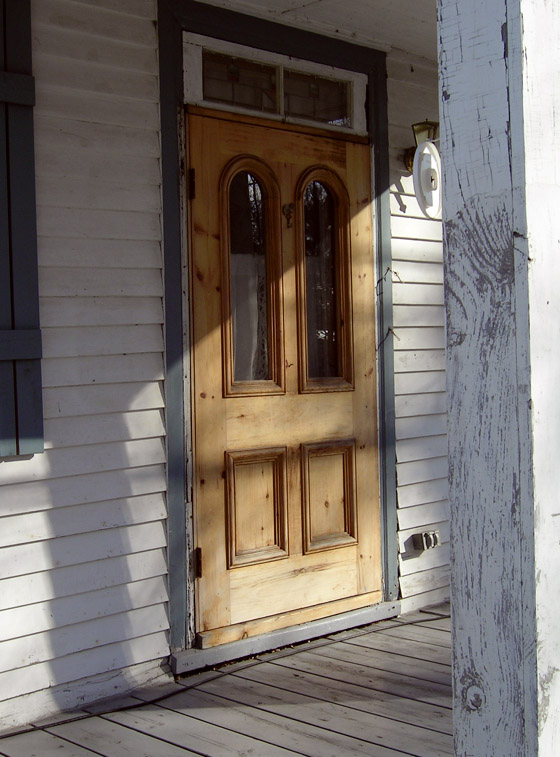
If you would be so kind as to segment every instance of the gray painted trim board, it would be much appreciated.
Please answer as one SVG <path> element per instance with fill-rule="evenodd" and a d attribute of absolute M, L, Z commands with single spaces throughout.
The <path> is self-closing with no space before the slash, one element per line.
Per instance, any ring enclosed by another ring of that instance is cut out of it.
<path fill-rule="evenodd" d="M 313 621 L 284 629 L 280 629 L 238 641 L 202 650 L 190 649 L 179 652 L 171 656 L 170 664 L 174 674 L 179 675 L 272 650 L 368 624 L 395 617 L 400 614 L 400 602 L 385 602 L 372 606 Z"/>

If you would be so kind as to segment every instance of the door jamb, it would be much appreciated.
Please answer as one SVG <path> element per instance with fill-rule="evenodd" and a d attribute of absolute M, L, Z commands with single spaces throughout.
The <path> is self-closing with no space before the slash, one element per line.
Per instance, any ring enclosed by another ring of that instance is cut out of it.
<path fill-rule="evenodd" d="M 373 184 L 375 213 L 374 244 L 379 280 L 377 284 L 378 394 L 383 581 L 385 601 L 395 601 L 398 591 L 394 391 L 393 380 L 394 366 L 392 341 L 386 338 L 392 325 L 392 295 L 390 278 L 384 275 L 391 265 L 387 99 L 385 53 L 369 48 L 191 0 L 158 0 L 158 24 L 162 158 L 162 176 L 165 336 L 168 478 L 168 556 L 170 612 L 170 645 L 173 652 L 193 644 L 188 619 L 188 588 L 192 583 L 187 566 L 187 537 L 186 533 L 187 503 L 191 503 L 185 434 L 187 411 L 184 389 L 183 237 L 182 192 L 185 169 L 183 142 L 184 126 L 182 32 L 187 31 L 277 53 L 367 74 L 369 97 L 366 105 L 369 135 L 373 153 Z"/>

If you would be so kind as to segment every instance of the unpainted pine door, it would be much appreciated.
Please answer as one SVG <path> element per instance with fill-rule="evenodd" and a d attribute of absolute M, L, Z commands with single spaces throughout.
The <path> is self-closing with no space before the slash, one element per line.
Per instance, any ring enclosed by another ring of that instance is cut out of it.
<path fill-rule="evenodd" d="M 196 622 L 201 646 L 210 646 L 378 602 L 381 598 L 381 574 L 377 431 L 370 172 L 366 143 L 267 122 L 193 109 L 188 115 L 189 163 L 194 172 L 195 193 L 190 207 L 190 275 L 192 295 L 195 538 L 201 559 L 196 591 Z"/>

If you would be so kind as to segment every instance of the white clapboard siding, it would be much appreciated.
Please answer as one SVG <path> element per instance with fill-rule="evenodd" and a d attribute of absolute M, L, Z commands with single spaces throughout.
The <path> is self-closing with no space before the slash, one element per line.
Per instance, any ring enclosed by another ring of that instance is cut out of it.
<path fill-rule="evenodd" d="M 405 486 L 400 486 L 398 492 L 399 505 L 400 509 L 421 505 L 432 502 L 446 501 L 448 490 L 447 475 L 445 478 L 412 484 Z"/>
<path fill-rule="evenodd" d="M 36 92 L 36 112 L 88 121 L 94 123 L 113 124 L 125 127 L 129 126 L 147 128 L 153 128 L 158 118 L 158 104 L 154 102 L 99 94 L 90 92 L 77 91 L 51 84 L 47 81 Z M 155 160 L 151 158 L 143 159 L 139 156 L 127 157 L 129 161 L 126 165 L 130 168 L 145 166 L 152 171 L 156 171 Z M 94 170 L 95 162 L 88 162 L 87 156 L 83 156 L 84 165 Z M 126 164 L 119 162 L 116 167 L 121 168 Z M 100 175 L 106 179 L 107 170 Z M 72 161 L 67 161 L 70 171 Z M 50 158 L 50 166 L 55 157 Z"/>
<path fill-rule="evenodd" d="M 450 558 L 450 549 L 448 541 L 447 543 L 441 543 L 437 547 L 412 555 L 400 554 L 399 562 L 400 575 L 404 577 L 417 573 L 448 565 Z"/>
<path fill-rule="evenodd" d="M 442 348 L 441 350 L 422 350 L 400 351 L 395 352 L 394 360 L 396 374 L 401 373 L 419 371 L 426 371 L 445 370 L 445 352 Z"/>
<path fill-rule="evenodd" d="M 436 393 L 400 395 L 395 398 L 395 404 L 396 414 L 398 418 L 409 416 L 413 416 L 439 414 L 446 412 L 446 397 L 444 392 Z"/>
<path fill-rule="evenodd" d="M 43 386 L 48 387 L 58 387 L 95 384 L 143 382 L 161 381 L 164 377 L 161 355 L 157 352 L 129 355 L 125 362 L 120 355 L 60 358 L 43 360 L 42 366 Z"/>
<path fill-rule="evenodd" d="M 394 345 L 396 350 L 444 349 L 445 347 L 445 333 L 443 327 L 417 327 L 400 327 L 394 329 Z"/>
<path fill-rule="evenodd" d="M 167 614 L 164 606 L 160 603 L 153 606 L 148 606 L 127 611 L 126 620 L 119 613 L 68 626 L 59 625 L 55 628 L 43 633 L 37 633 L 32 636 L 24 636 L 4 642 L 0 646 L 0 673 L 21 667 L 51 660 L 57 657 L 57 650 L 64 650 L 65 654 L 72 654 L 100 646 L 102 638 L 104 644 L 125 641 L 132 631 L 135 635 L 142 636 L 166 630 L 168 626 Z"/>
<path fill-rule="evenodd" d="M 117 69 L 124 66 L 125 70 L 142 72 L 153 75 L 156 66 L 157 52 L 150 47 L 130 45 L 127 49 L 127 54 L 123 57 L 122 44 L 117 40 L 113 40 L 58 27 L 54 27 L 43 24 L 37 19 L 34 25 L 34 48 L 35 54 L 56 55 L 76 61 L 91 61 L 100 60 L 105 65 Z M 148 5 L 153 6 L 152 0 L 147 0 Z M 114 1 L 119 5 L 124 5 L 118 0 Z M 89 0 L 88 5 L 97 4 Z"/>
<path fill-rule="evenodd" d="M 64 683 L 75 681 L 79 678 L 89 676 L 134 665 L 138 659 L 152 660 L 165 657 L 169 649 L 166 632 L 160 632 L 104 645 L 100 647 L 56 658 L 47 662 L 26 666 L 0 674 L 0 690 L 10 692 L 12 697 L 19 696 Z M 112 694 L 111 687 L 106 690 Z"/>
<path fill-rule="evenodd" d="M 399 528 L 403 530 L 407 530 L 415 528 L 419 530 L 425 530 L 426 524 L 437 521 L 441 522 L 449 519 L 449 502 L 445 500 L 399 509 L 397 513 Z"/>
<path fill-rule="evenodd" d="M 441 262 L 442 252 L 442 247 L 441 242 L 400 238 L 393 238 L 392 243 L 392 255 L 394 261 L 409 261 L 429 262 L 436 263 Z"/>
<path fill-rule="evenodd" d="M 31 542 L 3 549 L 2 562 L 2 572 L 4 579 L 35 572 L 47 571 L 56 567 L 75 566 L 81 563 L 98 561 L 107 558 L 155 549 L 166 545 L 166 534 L 162 522 L 150 523 L 105 530 L 98 530 L 84 534 L 56 538 L 35 543 Z"/>
<path fill-rule="evenodd" d="M 161 323 L 163 319 L 162 312 L 162 300 L 158 297 L 135 297 L 134 302 L 134 311 L 131 312 L 130 301 L 124 297 L 80 297 L 69 298 L 61 297 L 42 298 L 40 302 L 41 321 L 44 327 L 64 326 L 68 323 L 73 323 L 75 327 L 88 326 L 130 325 L 131 319 L 136 317 L 135 325 Z"/>
<path fill-rule="evenodd" d="M 404 600 L 415 598 L 416 606 L 422 606 L 422 595 L 428 601 L 433 591 L 440 591 L 448 584 L 449 534 L 447 499 L 447 443 L 445 357 L 445 326 L 443 277 L 442 222 L 424 217 L 415 197 L 412 178 L 403 164 L 403 151 L 414 143 L 411 124 L 425 119 L 438 120 L 437 83 L 437 63 L 414 59 L 399 51 L 388 55 L 388 90 L 391 187 L 390 197 L 392 249 L 394 379 L 396 424 L 397 489 L 400 589 Z M 441 547 L 420 554 L 412 549 L 412 534 L 427 529 L 440 531 Z"/>
<path fill-rule="evenodd" d="M 74 239 L 41 236 L 39 240 L 41 251 L 41 267 L 90 268 L 122 268 L 136 270 L 144 268 L 161 268 L 162 262 L 161 246 L 158 240 L 111 240 L 104 238 L 89 238 L 81 237 Z M 143 195 L 149 193 L 152 203 L 158 202 L 153 192 L 153 187 L 140 187 L 134 185 L 126 187 L 126 194 L 136 188 Z M 95 182 L 89 180 L 85 188 L 95 186 Z M 112 192 L 116 192 L 119 185 L 112 185 Z M 67 186 L 68 180 L 63 180 L 62 185 Z M 65 202 L 65 191 L 60 202 Z M 59 183 L 55 177 L 52 181 Z"/>
<path fill-rule="evenodd" d="M 396 451 L 397 461 L 401 463 L 429 459 L 446 456 L 448 451 L 446 434 L 438 436 L 418 437 L 411 439 L 406 439 L 398 440 L 396 444 Z"/>
<path fill-rule="evenodd" d="M 45 358 L 60 357 L 72 357 L 78 355 L 103 355 L 163 351 L 163 341 L 162 330 L 159 325 L 135 325 L 133 326 L 98 327 L 77 327 L 45 329 L 43 336 L 43 348 Z"/>
<path fill-rule="evenodd" d="M 65 208 L 47 206 L 38 207 L 37 218 L 43 236 L 56 235 L 65 238 L 73 238 L 88 237 L 95 235 L 102 239 L 151 240 L 157 241 L 161 238 L 159 214 L 155 213 L 140 212 L 132 211 Z"/>
<path fill-rule="evenodd" d="M 152 3 L 152 17 L 146 16 L 146 3 L 141 0 L 138 4 L 144 12 L 136 13 L 134 1 L 127 3 L 129 9 L 124 15 L 103 7 L 104 3 L 77 2 L 73 0 L 43 0 L 34 4 L 33 22 L 67 30 L 86 33 L 102 39 L 106 38 L 153 49 L 155 44 L 154 29 L 154 4 Z M 126 45 L 122 45 L 122 56 L 126 57 Z M 151 73 L 158 73 L 157 69 Z"/>
<path fill-rule="evenodd" d="M 0 534 L 0 546 L 21 545 L 66 536 L 108 529 L 165 519 L 166 513 L 165 503 L 160 492 L 141 496 L 55 509 L 4 517 Z"/>
<path fill-rule="evenodd" d="M 448 564 L 443 566 L 401 577 L 400 582 L 401 590 L 403 597 L 409 597 L 418 594 L 426 593 L 433 589 L 446 587 L 448 589 L 450 582 L 450 569 Z"/>
<path fill-rule="evenodd" d="M 124 413 L 109 413 L 101 415 L 89 416 L 86 423 L 83 417 L 67 417 L 47 419 L 45 423 L 45 447 L 49 449 L 121 441 L 127 441 L 133 439 L 159 437 L 163 435 L 165 431 L 162 411 L 157 408 Z"/>
<path fill-rule="evenodd" d="M 19 460 L 11 462 L 3 476 L 6 486 L 33 481 L 73 476 L 99 471 L 124 470 L 130 467 L 136 468 L 166 461 L 163 441 L 160 437 L 152 439 L 137 439 L 130 441 L 91 445 L 60 449 L 50 449 L 41 455 L 37 455 L 31 460 Z"/>
<path fill-rule="evenodd" d="M 409 485 L 408 484 L 434 480 L 443 478 L 447 473 L 447 455 L 439 457 L 433 457 L 421 460 L 407 462 L 397 463 L 397 481 L 399 486 Z"/>
<path fill-rule="evenodd" d="M 38 176 L 36 184 L 38 191 L 47 197 L 51 195 L 56 196 L 58 202 L 69 208 L 84 208 L 89 207 L 93 209 L 143 212 L 152 213 L 157 212 L 159 205 L 159 200 L 154 194 L 150 185 L 127 185 L 116 177 L 112 180 L 102 179 L 91 180 L 85 185 L 81 178 L 69 177 L 58 179 L 51 176 Z M 100 266 L 100 262 L 96 257 L 95 264 Z M 56 261 L 55 265 L 60 265 L 62 261 Z M 154 246 L 159 252 L 159 245 Z"/>
<path fill-rule="evenodd" d="M 127 97 L 133 92 L 136 98 L 149 101 L 158 101 L 158 79 L 154 73 L 147 73 L 116 68 L 87 61 L 78 61 L 74 60 L 72 66 L 66 65 L 66 59 L 51 55 L 37 53 L 34 57 L 35 66 L 41 70 L 43 77 L 56 82 L 58 86 L 66 87 L 70 89 L 89 91 L 97 93 Z"/>
<path fill-rule="evenodd" d="M 443 307 L 444 299 L 444 294 L 443 285 L 439 284 L 428 284 L 424 282 L 419 284 L 414 283 L 402 282 L 401 283 L 395 275 L 393 283 L 393 300 L 395 305 L 439 305 Z M 399 263 L 394 263 L 396 268 Z"/>
<path fill-rule="evenodd" d="M 404 305 L 395 305 L 393 311 L 393 322 L 395 327 L 414 326 L 444 326 L 444 314 L 440 306 Z"/>
<path fill-rule="evenodd" d="M 116 268 L 109 269 L 80 267 L 73 269 L 62 269 L 58 267 L 47 267 L 41 269 L 39 282 L 42 297 L 57 297 L 61 298 L 77 296 L 102 297 L 161 297 L 162 291 L 161 272 L 157 269 L 147 268 L 129 271 L 128 269 Z M 126 302 L 124 306 L 128 309 L 129 318 L 132 314 L 132 303 Z"/>
<path fill-rule="evenodd" d="M 7 609 L 44 603 L 45 610 L 49 611 L 54 600 L 67 597 L 75 597 L 79 604 L 87 601 L 85 593 L 97 590 L 103 591 L 111 587 L 126 586 L 133 582 L 164 575 L 167 570 L 164 552 L 161 548 L 150 551 L 104 559 L 98 562 L 80 564 L 44 572 L 4 579 L 0 584 L 0 609 Z M 19 628 L 18 635 L 26 629 Z"/>
<path fill-rule="evenodd" d="M 445 413 L 438 415 L 402 418 L 396 420 L 396 435 L 399 440 L 407 440 L 419 437 L 427 437 L 437 435 L 442 435 L 447 433 L 447 417 Z"/>
<path fill-rule="evenodd" d="M 131 468 L 125 477 L 120 470 L 103 471 L 97 473 L 29 482 L 24 484 L 19 483 L 3 486 L 1 491 L 3 514 L 8 515 L 43 510 L 53 507 L 53 501 L 59 507 L 71 506 L 76 504 L 97 501 L 104 496 L 108 499 L 113 499 L 166 490 L 165 467 L 159 464 L 138 468 Z"/>
<path fill-rule="evenodd" d="M 165 407 L 162 386 L 154 382 L 138 382 L 136 383 L 123 383 L 69 387 L 46 388 L 43 393 L 44 399 L 44 412 L 45 418 L 54 418 L 66 416 L 91 415 L 116 412 L 120 411 L 124 412 Z"/>
<path fill-rule="evenodd" d="M 114 693 L 112 680 L 127 681 L 127 668 L 156 669 L 169 653 L 166 584 L 166 508 L 161 221 L 161 190 L 156 0 L 33 0 L 32 5 L 33 68 L 37 88 L 34 113 L 40 308 L 43 343 L 43 387 L 46 451 L 29 459 L 12 460 L 1 466 L 0 605 L 0 690 L 19 702 L 0 704 L 0 715 L 24 723 L 30 718 L 29 701 L 55 709 L 61 702 L 46 689 L 73 691 L 74 701 L 65 694 L 67 705 Z M 89 695 L 83 679 L 93 676 L 99 681 Z"/>
<path fill-rule="evenodd" d="M 143 607 L 153 606 L 166 601 L 167 583 L 162 575 L 99 590 L 87 592 L 82 595 L 56 598 L 47 603 L 40 603 L 4 610 L 0 615 L 0 639 L 18 638 L 20 634 L 16 629 L 25 628 L 28 636 L 59 627 L 81 624 L 89 620 Z"/>
<path fill-rule="evenodd" d="M 444 371 L 424 371 L 422 372 L 413 372 L 396 374 L 395 379 L 395 393 L 399 395 L 402 394 L 409 394 L 415 391 L 422 393 L 444 392 L 446 388 L 446 381 Z"/>
<path fill-rule="evenodd" d="M 35 120 L 35 126 L 43 136 L 43 150 L 54 148 L 66 151 L 79 150 L 84 146 L 95 153 L 110 154 L 138 155 L 140 153 L 146 156 L 159 158 L 159 139 L 157 133 L 151 130 L 134 127 L 125 127 L 107 124 L 96 124 L 43 114 L 38 114 Z M 123 184 L 122 176 L 106 176 L 104 185 L 109 186 L 113 183 Z M 36 65 L 40 66 L 44 77 L 47 73 L 41 59 L 35 56 Z M 52 188 L 58 193 L 58 184 L 53 183 Z M 71 206 L 84 207 L 76 204 L 75 199 Z M 80 191 L 78 181 L 75 188 Z M 61 66 L 66 62 L 61 58 Z"/>

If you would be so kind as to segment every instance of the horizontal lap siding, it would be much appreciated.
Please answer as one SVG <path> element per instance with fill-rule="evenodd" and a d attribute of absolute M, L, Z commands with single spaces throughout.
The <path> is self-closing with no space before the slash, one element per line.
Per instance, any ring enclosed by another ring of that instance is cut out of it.
<path fill-rule="evenodd" d="M 414 607 L 441 600 L 449 584 L 449 521 L 447 495 L 447 440 L 442 235 L 441 223 L 424 217 L 415 198 L 412 178 L 403 165 L 403 151 L 413 143 L 411 124 L 425 119 L 438 120 L 437 85 L 437 66 L 427 61 L 409 59 L 400 52 L 388 55 L 388 72 L 391 191 L 390 200 L 392 243 L 393 318 L 395 361 L 395 390 L 398 527 L 400 590 L 404 601 Z M 425 530 L 439 530 L 442 546 L 422 553 L 413 550 L 412 535 Z"/>
<path fill-rule="evenodd" d="M 106 696 L 113 692 L 110 683 L 126 667 L 149 666 L 167 654 L 166 536 L 162 277 L 157 45 L 154 0 L 36 0 L 32 4 L 34 60 L 37 94 L 35 117 L 39 270 L 44 357 L 45 453 L 31 459 L 6 462 L 0 468 L 2 510 L 0 524 L 0 689 L 12 698 L 0 706 L 0 717 L 8 726 L 30 716 L 13 698 L 28 696 L 42 708 L 62 704 L 42 689 L 57 690 L 87 676 L 106 676 Z M 103 696 L 103 684 L 92 687 L 93 697 Z"/>

